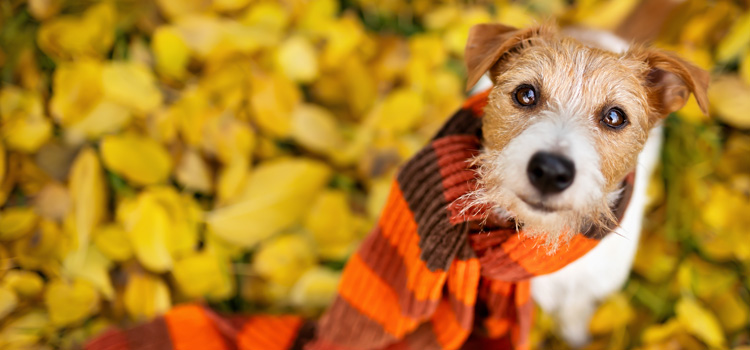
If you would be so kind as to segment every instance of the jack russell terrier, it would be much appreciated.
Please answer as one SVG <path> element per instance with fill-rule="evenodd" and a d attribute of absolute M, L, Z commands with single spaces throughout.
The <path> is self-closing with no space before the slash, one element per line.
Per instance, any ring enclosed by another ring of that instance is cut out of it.
<path fill-rule="evenodd" d="M 587 225 L 609 219 L 605 211 L 621 194 L 615 186 L 624 175 L 635 170 L 635 184 L 626 213 L 612 233 L 607 235 L 587 254 L 556 272 L 534 278 L 531 282 L 533 300 L 555 319 L 562 337 L 573 346 L 582 346 L 589 341 L 589 321 L 599 302 L 621 288 L 629 275 L 638 244 L 650 177 L 658 161 L 662 140 L 661 119 L 684 106 L 692 91 L 703 113 L 707 113 L 708 104 L 706 94 L 709 78 L 706 72 L 668 53 L 630 44 L 609 32 L 581 29 L 565 29 L 560 34 L 549 28 L 527 29 L 520 37 L 517 30 L 498 24 L 484 24 L 473 27 L 467 46 L 467 57 L 470 85 L 487 72 L 474 87 L 474 92 L 493 88 L 484 119 L 485 152 L 482 156 L 481 178 L 484 185 L 475 198 L 482 202 L 492 203 L 502 215 L 512 216 L 532 234 L 545 235 L 551 249 L 564 249 L 565 240 L 570 233 L 579 232 Z M 507 44 L 508 35 L 524 38 Z"/>

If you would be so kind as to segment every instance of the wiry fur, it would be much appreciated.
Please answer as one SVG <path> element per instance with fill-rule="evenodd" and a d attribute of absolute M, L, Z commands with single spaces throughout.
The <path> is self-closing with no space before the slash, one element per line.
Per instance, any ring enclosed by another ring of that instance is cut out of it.
<path fill-rule="evenodd" d="M 524 232 L 531 235 L 545 235 L 549 252 L 554 251 L 558 245 L 590 225 L 605 226 L 613 221 L 609 206 L 618 195 L 620 181 L 635 165 L 637 154 L 645 142 L 650 123 L 648 117 L 651 113 L 644 79 L 649 69 L 645 62 L 632 59 L 628 52 L 618 54 L 590 47 L 546 29 L 522 42 L 489 71 L 494 84 L 484 118 L 485 152 L 476 159 L 480 179 L 478 189 L 469 195 L 473 205 L 505 208 L 524 228 Z M 564 155 L 575 162 L 576 175 L 572 186 L 558 195 L 541 197 L 527 180 L 526 165 L 536 151 L 546 151 Z M 512 93 L 520 84 L 531 84 L 537 88 L 539 100 L 534 108 L 519 107 L 512 99 Z M 624 110 L 631 124 L 620 130 L 611 130 L 599 123 L 602 113 L 615 106 Z M 551 210 L 544 212 L 528 206 L 528 201 L 545 206 Z"/>

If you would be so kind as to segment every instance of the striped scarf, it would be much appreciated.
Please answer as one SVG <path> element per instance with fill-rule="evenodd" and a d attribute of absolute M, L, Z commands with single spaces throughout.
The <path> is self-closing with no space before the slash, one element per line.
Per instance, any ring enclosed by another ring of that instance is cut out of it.
<path fill-rule="evenodd" d="M 544 250 L 543 238 L 531 238 L 518 231 L 514 222 L 502 221 L 484 213 L 467 212 L 462 197 L 476 187 L 476 174 L 470 162 L 481 150 L 481 121 L 488 91 L 471 98 L 443 127 L 427 146 L 409 160 L 399 172 L 377 225 L 355 254 L 351 256 L 344 269 L 335 301 L 317 322 L 294 316 L 220 316 L 209 309 L 198 305 L 179 306 L 150 322 L 129 330 L 111 330 L 89 343 L 87 349 L 127 350 L 132 349 L 260 349 L 264 350 L 285 349 L 332 350 L 357 349 L 419 350 L 430 349 L 528 349 L 533 307 L 530 297 L 530 278 L 558 270 L 591 250 L 609 230 L 594 230 L 576 235 L 552 256 Z M 612 210 L 619 222 L 631 195 L 634 177 L 631 173 L 623 182 L 623 195 Z"/>

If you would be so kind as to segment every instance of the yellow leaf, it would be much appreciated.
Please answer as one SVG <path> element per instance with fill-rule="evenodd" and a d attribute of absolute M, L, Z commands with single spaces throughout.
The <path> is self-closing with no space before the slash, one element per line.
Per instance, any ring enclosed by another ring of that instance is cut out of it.
<path fill-rule="evenodd" d="M 0 332 L 0 348 L 14 350 L 37 348 L 39 347 L 39 342 L 48 330 L 49 318 L 46 312 L 34 308 L 33 310 L 12 320 L 10 320 Z"/>
<path fill-rule="evenodd" d="M 719 44 L 716 50 L 716 57 L 719 62 L 724 62 L 734 60 L 748 48 L 750 44 L 750 12 L 746 12 L 739 17 L 734 23 L 728 33 L 727 33 Z"/>
<path fill-rule="evenodd" d="M 589 328 L 592 334 L 605 334 L 622 328 L 629 324 L 634 318 L 634 312 L 627 298 L 620 292 L 609 297 L 596 311 L 592 317 L 589 324 Z"/>
<path fill-rule="evenodd" d="M 710 307 L 716 314 L 724 330 L 729 333 L 743 329 L 747 326 L 750 319 L 750 311 L 748 306 L 740 296 L 736 290 L 729 289 L 719 295 L 714 296 L 707 302 Z"/>
<path fill-rule="evenodd" d="M 76 280 L 70 283 L 59 280 L 55 280 L 48 283 L 44 296 L 44 299 L 52 324 L 58 327 L 64 327 L 80 323 L 88 317 L 97 312 L 99 307 L 99 298 L 95 289 L 87 282 Z"/>
<path fill-rule="evenodd" d="M 95 246 L 89 246 L 85 253 L 83 259 L 80 259 L 75 252 L 68 255 L 63 262 L 63 270 L 66 277 L 84 280 L 92 284 L 106 300 L 112 300 L 114 297 L 114 290 L 109 275 L 109 270 L 111 263 Z"/>
<path fill-rule="evenodd" d="M 318 31 L 326 25 L 330 21 L 334 19 L 339 10 L 339 3 L 333 0 L 313 0 L 305 3 L 305 5 L 298 8 L 300 17 L 298 26 L 301 30 Z"/>
<path fill-rule="evenodd" d="M 15 119 L 5 124 L 2 129 L 3 137 L 8 146 L 7 148 L 28 153 L 32 153 L 38 150 L 44 143 L 48 141 L 52 133 L 52 125 L 47 119 Z"/>
<path fill-rule="evenodd" d="M 325 42 L 325 46 L 320 57 L 321 67 L 334 69 L 343 64 L 346 59 L 350 56 L 364 39 L 365 35 L 362 25 L 359 21 L 350 16 L 346 16 L 342 18 L 327 22 L 320 27 L 323 29 L 323 35 Z"/>
<path fill-rule="evenodd" d="M 82 119 L 98 105 L 103 95 L 102 82 L 102 64 L 96 61 L 88 60 L 62 63 L 56 69 L 53 76 L 52 96 L 50 100 L 50 113 L 62 126 L 69 126 Z"/>
<path fill-rule="evenodd" d="M 343 90 L 346 92 L 346 99 L 355 117 L 359 119 L 373 105 L 377 97 L 378 91 L 377 82 L 371 69 L 359 57 L 352 57 L 344 62 L 342 69 L 340 78 L 344 84 Z M 334 96 L 340 96 L 340 90 L 326 91 L 326 92 Z M 318 82 L 332 81 L 332 79 L 319 79 Z M 320 90 L 325 91 L 325 87 L 321 87 Z"/>
<path fill-rule="evenodd" d="M 659 343 L 664 341 L 670 338 L 682 328 L 681 324 L 678 320 L 673 318 L 663 324 L 655 324 L 648 327 L 643 333 L 642 337 L 642 341 L 647 344 Z"/>
<path fill-rule="evenodd" d="M 87 139 L 93 140 L 97 139 L 103 135 L 119 131 L 131 121 L 131 113 L 123 106 L 113 102 L 105 100 L 101 100 L 81 118 L 64 130 L 66 139 L 69 143 L 76 144 L 82 143 Z"/>
<path fill-rule="evenodd" d="M 429 12 L 424 15 L 423 20 L 425 27 L 432 31 L 437 32 L 445 28 L 458 19 L 461 14 L 458 6 L 446 4 L 447 5 L 439 5 L 429 10 Z"/>
<path fill-rule="evenodd" d="M 534 13 L 530 12 L 525 6 L 518 4 L 508 4 L 497 13 L 497 22 L 512 26 L 519 28 L 523 28 L 531 26 L 538 22 L 539 19 L 534 16 Z M 546 4 L 552 3 L 549 1 L 542 2 Z"/>
<path fill-rule="evenodd" d="M 263 28 L 265 31 L 275 33 L 281 33 L 286 28 L 290 21 L 290 14 L 284 7 L 284 6 L 276 2 L 263 2 L 251 6 L 244 15 L 240 18 L 240 22 L 247 26 Z"/>
<path fill-rule="evenodd" d="M 212 177 L 208 166 L 199 153 L 192 149 L 188 149 L 183 153 L 175 171 L 175 176 L 178 182 L 186 188 L 201 193 L 212 193 L 213 190 Z"/>
<path fill-rule="evenodd" d="M 102 72 L 104 95 L 107 99 L 129 108 L 140 115 L 146 114 L 152 112 L 161 105 L 162 97 L 161 93 L 150 70 L 145 65 L 135 62 L 110 62 L 104 65 Z"/>
<path fill-rule="evenodd" d="M 424 104 L 422 96 L 418 93 L 414 91 L 405 89 L 400 89 L 392 92 L 388 95 L 376 110 L 375 114 L 369 118 L 373 118 L 374 126 L 379 129 L 396 132 L 404 132 L 414 127 L 421 119 L 424 108 Z"/>
<path fill-rule="evenodd" d="M 692 256 L 682 261 L 677 274 L 677 281 L 682 288 L 692 292 L 698 297 L 704 300 L 707 300 L 712 297 L 722 295 L 738 283 L 738 276 L 731 270 L 717 265 L 711 264 L 695 256 Z"/>
<path fill-rule="evenodd" d="M 277 137 L 285 137 L 289 135 L 291 131 L 291 113 L 296 106 L 301 100 L 301 94 L 295 84 L 285 77 L 277 74 L 272 75 L 262 74 L 257 74 L 253 76 L 252 85 L 252 92 L 250 98 L 255 120 L 263 131 Z"/>
<path fill-rule="evenodd" d="M 18 298 L 13 290 L 5 286 L 0 286 L 0 319 L 4 319 L 9 314 L 14 311 L 18 303 Z"/>
<path fill-rule="evenodd" d="M 128 260 L 133 254 L 133 249 L 125 231 L 119 224 L 109 224 L 107 225 L 99 226 L 94 233 L 94 243 L 99 250 L 109 259 L 120 262 Z"/>
<path fill-rule="evenodd" d="M 178 285 L 180 291 L 190 298 L 207 297 L 214 299 L 220 299 L 230 297 L 233 290 L 232 280 L 229 273 L 229 260 L 223 260 L 217 255 L 206 250 L 196 253 L 192 253 L 176 261 L 172 273 Z"/>
<path fill-rule="evenodd" d="M 151 43 L 151 47 L 155 57 L 156 71 L 165 76 L 174 79 L 180 80 L 184 78 L 187 73 L 187 68 L 190 58 L 190 50 L 180 34 L 174 27 L 168 26 L 160 26 L 154 32 Z"/>
<path fill-rule="evenodd" d="M 431 69 L 438 67 L 444 64 L 447 58 L 447 53 L 441 37 L 435 34 L 423 34 L 412 36 L 409 40 L 409 48 L 412 60 L 416 58 L 426 61 L 426 66 Z"/>
<path fill-rule="evenodd" d="M 287 228 L 300 219 L 317 193 L 328 182 L 330 171 L 325 165 L 315 161 L 299 158 L 301 159 L 284 159 L 262 163 L 251 173 L 244 190 L 235 203 L 208 213 L 206 220 L 209 229 L 215 234 L 229 242 L 249 247 L 277 232 Z"/>
<path fill-rule="evenodd" d="M 132 247 L 136 256 L 143 266 L 155 272 L 165 272 L 172 267 L 172 259 L 169 248 L 168 236 L 170 235 L 169 231 L 173 229 L 167 212 L 164 207 L 159 204 L 155 197 L 146 193 L 140 195 L 133 204 L 123 203 L 118 210 L 126 213 L 120 214 L 124 218 L 123 225 L 128 235 Z"/>
<path fill-rule="evenodd" d="M 171 300 L 169 290 L 163 280 L 157 277 L 150 275 L 134 274 L 130 275 L 124 293 L 124 300 L 125 308 L 130 316 L 136 320 L 146 320 L 165 313 L 171 306 Z"/>
<path fill-rule="evenodd" d="M 276 53 L 276 64 L 279 70 L 285 74 L 290 79 L 297 82 L 308 83 L 316 79 L 318 75 L 318 63 L 317 56 L 315 49 L 309 41 L 303 37 L 299 36 L 293 36 L 284 41 Z"/>
<path fill-rule="evenodd" d="M 174 256 L 178 256 L 192 251 L 198 243 L 198 224 L 201 219 L 203 214 L 202 210 L 190 194 L 184 194 L 178 193 L 174 187 L 161 186 L 150 188 L 145 194 L 153 197 L 166 212 L 170 221 L 169 224 L 170 229 L 166 231 L 166 235 L 167 246 L 170 252 Z"/>
<path fill-rule="evenodd" d="M 347 196 L 343 191 L 328 190 L 323 192 L 317 199 L 308 212 L 304 224 L 305 228 L 311 233 L 316 245 L 319 256 L 325 259 L 334 260 L 342 260 L 348 257 L 355 247 L 354 243 L 357 237 L 355 231 L 353 214 L 350 209 Z"/>
<path fill-rule="evenodd" d="M 249 174 L 249 167 L 247 157 L 238 157 L 226 165 L 220 170 L 217 182 L 217 188 L 216 192 L 218 197 L 217 202 L 220 206 L 231 202 L 233 198 L 237 196 L 239 192 L 244 186 Z"/>
<path fill-rule="evenodd" d="M 26 269 L 33 269 L 42 270 L 48 272 L 59 273 L 59 262 L 69 248 L 65 238 L 57 224 L 51 221 L 43 220 L 39 222 L 38 229 L 31 234 L 15 242 L 13 246 L 13 255 L 18 265 Z M 47 270 L 52 268 L 52 271 Z"/>
<path fill-rule="evenodd" d="M 745 83 L 742 79 L 735 75 L 725 75 L 712 82 L 709 88 L 709 97 L 712 106 L 717 112 L 716 117 L 721 120 L 732 126 L 743 129 L 750 129 L 750 116 L 747 112 L 750 108 L 750 85 Z"/>
<path fill-rule="evenodd" d="M 313 151 L 325 154 L 329 154 L 344 146 L 344 141 L 340 133 L 334 116 L 326 109 L 310 104 L 301 104 L 296 107 L 292 113 L 292 137 L 303 146 Z"/>
<path fill-rule="evenodd" d="M 645 237 L 641 240 L 634 264 L 634 270 L 639 274 L 651 282 L 659 282 L 663 281 L 670 276 L 677 266 L 679 261 L 678 256 L 679 248 L 675 243 L 668 240 L 661 234 L 653 234 Z"/>
<path fill-rule="evenodd" d="M 314 266 L 316 260 L 313 250 L 309 241 L 299 234 L 283 234 L 261 244 L 253 259 L 253 266 L 255 271 L 261 276 L 273 282 L 286 287 L 291 287 L 303 273 Z"/>
<path fill-rule="evenodd" d="M 31 153 L 36 151 L 50 138 L 52 129 L 51 122 L 44 116 L 42 97 L 37 93 L 25 91 L 11 86 L 3 88 L 0 92 L 0 117 L 3 122 L 2 129 L 2 137 L 10 150 L 15 150 L 27 153 Z"/>
<path fill-rule="evenodd" d="M 721 348 L 725 347 L 725 338 L 719 323 L 714 315 L 708 310 L 698 304 L 696 300 L 688 298 L 682 298 L 677 303 L 675 308 L 678 320 L 687 330 L 712 348 Z"/>
<path fill-rule="evenodd" d="M 22 270 L 11 270 L 3 277 L 2 284 L 11 289 L 19 296 L 23 298 L 32 298 L 38 295 L 42 291 L 44 282 L 39 274 L 33 272 Z"/>
<path fill-rule="evenodd" d="M 308 270 L 302 275 L 293 286 L 290 292 L 289 298 L 292 304 L 301 308 L 325 308 L 331 303 L 336 295 L 340 277 L 340 273 L 323 267 L 318 266 Z"/>
<path fill-rule="evenodd" d="M 93 230 L 102 220 L 104 216 L 106 208 L 106 199 L 105 185 L 101 167 L 97 156 L 91 148 L 84 148 L 79 154 L 75 160 L 71 168 L 69 181 L 70 185 L 70 193 L 72 201 L 73 213 L 79 256 L 80 260 L 87 247 Z"/>
<path fill-rule="evenodd" d="M 606 0 L 604 1 L 598 1 L 595 5 L 590 7 L 584 11 L 579 11 L 576 17 L 580 24 L 594 28 L 608 30 L 614 30 L 639 3 L 635 0 Z"/>
<path fill-rule="evenodd" d="M 62 16 L 43 22 L 37 33 L 37 43 L 42 50 L 53 58 L 59 60 L 86 57 L 100 57 L 110 50 L 115 38 L 115 28 L 116 10 L 111 2 L 101 2 L 96 5 L 89 7 L 81 17 Z"/>
<path fill-rule="evenodd" d="M 203 126 L 203 131 L 201 141 L 201 148 L 209 154 L 215 155 L 222 163 L 227 164 L 237 158 L 249 158 L 253 149 L 255 141 L 255 135 L 246 123 L 239 121 L 230 113 L 224 113 L 207 119 Z"/>
<path fill-rule="evenodd" d="M 210 62 L 218 63 L 230 58 L 236 54 L 247 54 L 252 53 L 260 49 L 278 44 L 278 34 L 265 32 L 262 28 L 248 27 L 242 25 L 238 22 L 219 17 L 207 15 L 187 15 L 174 22 L 175 27 L 196 58 Z"/>
<path fill-rule="evenodd" d="M 168 178 L 172 165 L 170 156 L 164 148 L 154 140 L 136 134 L 110 135 L 101 141 L 101 152 L 105 167 L 138 185 L 148 185 L 164 182 Z"/>
<path fill-rule="evenodd" d="M 0 240 L 8 241 L 17 239 L 30 232 L 35 226 L 38 220 L 38 217 L 33 208 L 23 207 L 11 207 L 0 211 Z"/>
<path fill-rule="evenodd" d="M 459 57 L 463 57 L 464 51 L 470 28 L 475 24 L 492 22 L 492 19 L 486 9 L 481 7 L 474 7 L 463 12 L 459 18 L 461 19 L 454 23 L 446 29 L 444 36 L 445 45 L 450 52 Z"/>

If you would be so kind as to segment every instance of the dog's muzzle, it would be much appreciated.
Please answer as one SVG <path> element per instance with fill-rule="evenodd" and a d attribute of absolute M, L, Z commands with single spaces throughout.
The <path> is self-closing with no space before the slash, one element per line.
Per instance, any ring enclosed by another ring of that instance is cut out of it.
<path fill-rule="evenodd" d="M 557 154 L 545 152 L 538 152 L 533 155 L 528 164 L 527 171 L 527 175 L 530 182 L 542 195 L 547 195 L 559 193 L 569 187 L 573 182 L 575 175 L 575 164 L 567 157 Z"/>

